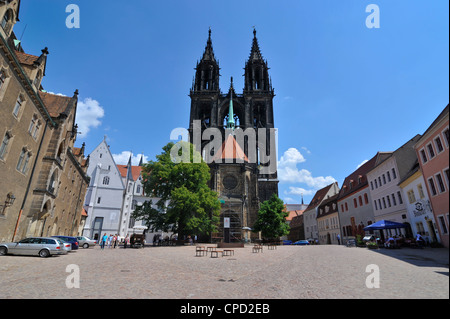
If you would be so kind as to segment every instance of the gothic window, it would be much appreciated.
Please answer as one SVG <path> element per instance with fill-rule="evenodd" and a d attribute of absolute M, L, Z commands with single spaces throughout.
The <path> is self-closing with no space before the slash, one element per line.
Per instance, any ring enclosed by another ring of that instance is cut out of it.
<path fill-rule="evenodd" d="M 4 137 L 0 146 L 0 159 L 4 159 L 6 154 L 7 148 L 8 145 L 11 139 L 11 135 L 7 132 Z"/>
<path fill-rule="evenodd" d="M 6 80 L 7 76 L 6 77 L 6 72 L 4 70 L 0 70 L 0 89 L 2 88 Z"/>
<path fill-rule="evenodd" d="M 20 154 L 18 163 L 16 169 L 21 172 L 25 174 L 27 170 L 30 158 L 31 158 L 31 152 L 30 152 L 25 148 L 23 148 Z"/>
<path fill-rule="evenodd" d="M 22 95 L 18 95 L 20 96 L 17 98 L 15 106 L 13 111 L 13 115 L 17 118 L 24 102 L 24 99 Z"/>
<path fill-rule="evenodd" d="M 8 33 L 12 25 L 13 17 L 13 13 L 11 9 L 8 9 L 3 17 L 1 21 L 1 26 L 5 32 L 6 33 Z"/>
<path fill-rule="evenodd" d="M 51 193 L 55 193 L 56 184 L 57 176 L 57 171 L 55 170 L 52 175 L 50 179 L 49 184 L 47 190 Z"/>
<path fill-rule="evenodd" d="M 223 182 L 224 187 L 228 190 L 232 190 L 236 188 L 238 184 L 238 180 L 234 176 L 230 175 L 228 175 L 224 177 Z"/>
<path fill-rule="evenodd" d="M 240 125 L 240 120 L 239 118 L 235 113 L 234 116 L 235 127 L 239 127 Z M 223 124 L 225 128 L 227 127 L 229 116 L 229 114 L 226 114 L 226 116 L 224 118 Z"/>

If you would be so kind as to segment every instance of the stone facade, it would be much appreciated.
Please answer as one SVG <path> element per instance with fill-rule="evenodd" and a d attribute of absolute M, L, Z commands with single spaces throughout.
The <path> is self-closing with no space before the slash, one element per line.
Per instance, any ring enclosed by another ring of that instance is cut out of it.
<path fill-rule="evenodd" d="M 273 110 L 273 99 L 275 95 L 268 72 L 267 62 L 262 58 L 255 30 L 250 55 L 245 66 L 245 86 L 242 94 L 236 94 L 233 85 L 233 77 L 227 94 L 223 94 L 219 87 L 220 68 L 213 51 L 210 29 L 209 35 L 202 59 L 197 63 L 195 75 L 190 93 L 191 105 L 189 132 L 190 140 L 211 167 L 211 189 L 217 191 L 222 202 L 220 231 L 212 236 L 214 240 L 236 241 L 256 239 L 257 235 L 249 231 L 256 219 L 260 203 L 269 199 L 274 194 L 278 195 L 278 182 L 276 170 L 276 145 Z M 232 147 L 237 146 L 244 156 L 232 156 L 226 159 L 217 155 L 226 145 L 228 141 Z M 231 226 L 224 231 L 223 227 L 225 218 L 230 218 Z M 211 149 L 211 142 L 216 142 Z M 232 140 L 228 139 L 231 133 Z"/>
<path fill-rule="evenodd" d="M 0 241 L 18 240 L 26 236 L 43 235 L 76 235 L 81 221 L 82 206 L 79 201 L 84 195 L 87 179 L 85 173 L 88 163 L 83 154 L 84 148 L 78 149 L 74 147 L 77 131 L 75 122 L 78 91 L 73 97 L 61 96 L 45 93 L 42 84 L 47 62 L 48 48 L 43 49 L 40 55 L 32 55 L 24 52 L 13 31 L 14 25 L 18 20 L 20 1 L 7 1 L 0 3 L 0 178 Z M 71 193 L 69 199 L 66 190 Z"/>

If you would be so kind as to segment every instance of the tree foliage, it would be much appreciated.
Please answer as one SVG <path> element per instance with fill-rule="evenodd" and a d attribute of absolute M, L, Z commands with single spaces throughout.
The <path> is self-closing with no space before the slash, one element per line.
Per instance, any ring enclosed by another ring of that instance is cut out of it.
<path fill-rule="evenodd" d="M 208 234 L 216 230 L 219 222 L 220 206 L 217 193 L 210 190 L 208 183 L 210 176 L 209 166 L 202 160 L 200 154 L 194 150 L 194 146 L 186 142 L 178 142 L 177 144 L 169 143 L 163 147 L 163 152 L 156 156 L 156 161 L 151 161 L 144 165 L 142 172 L 145 195 L 158 198 L 157 203 L 147 202 L 137 207 L 133 215 L 134 219 L 144 220 L 151 230 L 160 229 L 171 232 L 178 233 L 180 239 L 184 234 Z M 157 205 L 157 209 L 153 208 L 153 204 Z"/>
<path fill-rule="evenodd" d="M 262 237 L 266 239 L 275 239 L 285 235 L 289 234 L 289 226 L 286 222 L 286 218 L 288 214 L 285 210 L 283 201 L 274 193 L 271 198 L 263 202 L 258 212 L 258 217 L 253 227 L 253 231 L 257 232 L 261 231 Z"/>

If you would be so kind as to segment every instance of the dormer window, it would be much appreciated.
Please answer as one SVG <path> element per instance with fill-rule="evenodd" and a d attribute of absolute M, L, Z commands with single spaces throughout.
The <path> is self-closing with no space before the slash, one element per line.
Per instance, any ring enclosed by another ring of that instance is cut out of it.
<path fill-rule="evenodd" d="M 36 90 L 39 90 L 40 85 L 42 77 L 42 71 L 40 70 L 38 70 L 37 74 L 33 82 L 33 86 L 34 86 Z"/>

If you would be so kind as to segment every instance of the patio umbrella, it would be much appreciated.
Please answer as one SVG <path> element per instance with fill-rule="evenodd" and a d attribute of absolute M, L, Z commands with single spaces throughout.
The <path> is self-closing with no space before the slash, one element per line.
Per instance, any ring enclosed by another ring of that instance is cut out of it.
<path fill-rule="evenodd" d="M 406 225 L 404 224 L 391 221 L 387 220 L 380 220 L 380 221 L 365 227 L 364 230 L 367 231 L 374 230 L 391 229 L 402 228 L 406 228 Z"/>

